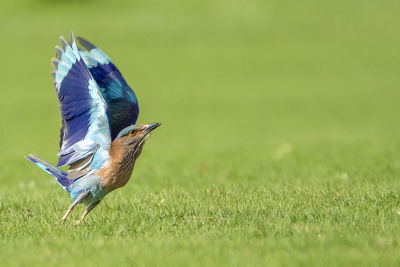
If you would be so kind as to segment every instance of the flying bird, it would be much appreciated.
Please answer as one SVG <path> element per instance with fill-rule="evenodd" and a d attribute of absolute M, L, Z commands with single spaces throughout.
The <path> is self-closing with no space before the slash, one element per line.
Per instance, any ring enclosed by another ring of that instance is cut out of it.
<path fill-rule="evenodd" d="M 136 161 L 142 151 L 143 146 L 152 131 L 158 127 L 161 123 L 145 124 L 136 124 L 139 113 L 139 108 L 136 96 L 125 80 L 120 72 L 107 55 L 100 49 L 85 39 L 77 37 L 77 41 L 82 49 L 78 47 L 72 32 L 71 39 L 69 43 L 61 36 L 62 48 L 56 46 L 57 58 L 51 59 L 55 69 L 52 73 L 59 104 L 62 121 L 57 167 L 31 154 L 27 158 L 48 173 L 55 177 L 59 185 L 69 194 L 73 201 L 61 220 L 65 220 L 77 204 L 84 203 L 87 207 L 78 223 L 83 221 L 86 215 L 101 202 L 105 195 L 114 190 L 125 185 L 129 180 Z M 60 166 L 69 166 L 67 171 L 60 170 Z"/>

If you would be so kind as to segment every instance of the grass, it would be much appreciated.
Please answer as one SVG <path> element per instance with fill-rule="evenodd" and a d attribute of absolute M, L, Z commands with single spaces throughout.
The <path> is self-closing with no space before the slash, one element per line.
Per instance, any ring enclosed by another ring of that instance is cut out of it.
<path fill-rule="evenodd" d="M 399 61 L 400 25 L 398 1 L 236 1 L 86 1 L 27 1 L 1 2 L 0 19 L 1 42 L 0 137 L 0 260 L 4 266 L 29 265 L 90 265 L 243 266 L 355 266 L 398 266 L 400 243 L 400 126 L 398 122 L 400 91 Z M 50 74 L 50 62 L 59 34 L 66 36 L 72 27 L 74 32 L 96 43 L 111 56 L 137 94 L 141 109 L 140 122 L 163 122 L 146 145 L 127 186 L 109 195 L 89 216 L 84 226 L 74 226 L 84 207 L 76 209 L 67 223 L 58 222 L 71 201 L 48 175 L 22 157 L 31 152 L 54 163 L 58 146 L 59 114 Z"/>

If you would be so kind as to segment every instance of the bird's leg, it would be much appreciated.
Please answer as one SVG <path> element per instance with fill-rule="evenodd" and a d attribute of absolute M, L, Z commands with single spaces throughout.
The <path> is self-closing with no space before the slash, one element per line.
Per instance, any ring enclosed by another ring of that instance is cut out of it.
<path fill-rule="evenodd" d="M 89 194 L 89 192 L 90 191 L 86 190 L 84 192 L 79 195 L 78 196 L 73 202 L 70 206 L 69 208 L 63 217 L 62 220 L 65 221 L 66 219 L 77 204 L 79 204 L 81 200 Z"/>
<path fill-rule="evenodd" d="M 88 206 L 86 210 L 84 212 L 81 218 L 78 222 L 78 224 L 82 223 L 87 214 L 97 206 L 100 202 L 101 201 L 96 201 L 94 202 Z"/>

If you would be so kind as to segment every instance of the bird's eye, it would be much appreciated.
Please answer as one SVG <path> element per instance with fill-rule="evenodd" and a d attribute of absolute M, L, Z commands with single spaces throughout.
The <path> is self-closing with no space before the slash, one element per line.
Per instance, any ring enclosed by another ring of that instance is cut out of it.
<path fill-rule="evenodd" d="M 134 135 L 134 132 L 136 131 L 132 130 L 128 133 L 131 135 Z"/>

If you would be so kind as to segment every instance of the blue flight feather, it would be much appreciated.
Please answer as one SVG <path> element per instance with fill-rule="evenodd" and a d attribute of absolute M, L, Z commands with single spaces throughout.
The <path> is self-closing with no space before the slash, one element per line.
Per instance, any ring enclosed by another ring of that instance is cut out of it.
<path fill-rule="evenodd" d="M 61 137 L 58 166 L 69 165 L 96 153 L 93 159 L 99 162 L 91 162 L 97 167 L 102 165 L 109 158 L 108 149 L 111 142 L 109 118 L 109 112 L 107 104 L 95 81 L 80 54 L 73 37 L 71 34 L 71 45 L 62 39 L 63 50 L 58 48 L 58 60 L 57 67 L 54 74 L 55 80 L 55 85 L 58 96 L 62 119 Z"/>
<path fill-rule="evenodd" d="M 74 180 L 69 180 L 67 177 L 67 173 L 64 172 L 58 168 L 45 161 L 34 155 L 31 154 L 25 158 L 29 160 L 51 175 L 56 178 L 57 182 L 63 187 L 63 189 L 70 193 L 69 188 L 69 187 L 73 181 Z"/>
<path fill-rule="evenodd" d="M 84 47 L 87 51 L 80 51 L 81 56 L 88 67 L 90 72 L 98 85 L 108 105 L 110 116 L 111 140 L 115 139 L 120 131 L 125 128 L 136 123 L 139 113 L 138 101 L 134 92 L 128 85 L 120 72 L 107 55 L 102 50 L 83 38 L 77 37 L 79 44 Z"/>

